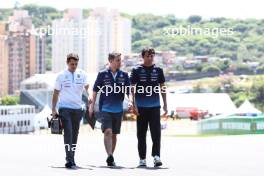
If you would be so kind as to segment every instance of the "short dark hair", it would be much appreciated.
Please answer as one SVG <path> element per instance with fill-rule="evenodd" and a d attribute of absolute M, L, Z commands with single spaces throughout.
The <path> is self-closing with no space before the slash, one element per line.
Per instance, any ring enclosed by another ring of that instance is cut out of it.
<path fill-rule="evenodd" d="M 71 59 L 76 60 L 74 61 L 79 61 L 79 58 L 78 54 L 74 53 L 69 53 L 67 56 L 67 63 L 69 63 Z"/>
<path fill-rule="evenodd" d="M 114 60 L 115 58 L 121 56 L 121 53 L 115 52 L 111 52 L 113 53 L 109 53 L 108 57 L 108 61 Z"/>
<path fill-rule="evenodd" d="M 147 52 L 149 54 L 154 54 L 155 56 L 155 52 L 154 48 L 150 47 L 147 47 L 143 48 L 141 54 L 143 58 Z"/>

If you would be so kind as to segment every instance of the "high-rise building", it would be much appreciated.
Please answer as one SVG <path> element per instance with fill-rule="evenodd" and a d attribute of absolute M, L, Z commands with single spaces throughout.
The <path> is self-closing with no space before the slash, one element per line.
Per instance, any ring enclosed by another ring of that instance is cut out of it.
<path fill-rule="evenodd" d="M 1 22 L 0 23 L 0 97 L 1 97 L 8 94 L 8 48 L 7 31 L 8 30 L 7 27 L 8 27 L 7 23 Z"/>
<path fill-rule="evenodd" d="M 36 51 L 36 73 L 41 74 L 45 73 L 46 71 L 45 53 L 45 37 L 36 35 L 35 37 Z"/>
<path fill-rule="evenodd" d="M 52 70 L 54 73 L 58 72 L 62 70 L 66 67 L 66 57 L 68 53 L 73 52 L 78 54 L 80 59 L 79 63 L 79 67 L 83 69 L 85 69 L 85 60 L 87 60 L 87 58 L 84 54 L 86 49 L 85 47 L 85 43 L 84 42 L 85 38 L 83 35 L 86 29 L 87 29 L 85 20 L 83 20 L 82 15 L 82 10 L 80 9 L 68 9 L 63 18 L 61 19 L 57 19 L 52 22 Z"/>
<path fill-rule="evenodd" d="M 101 69 L 104 68 L 108 61 L 107 59 L 110 52 L 114 51 L 122 53 L 122 55 L 126 55 L 131 53 L 131 20 L 121 16 L 117 10 L 110 10 L 110 11 L 105 8 L 95 8 L 90 14 L 88 18 L 88 24 L 92 24 L 96 22 L 96 25 L 93 25 L 94 29 L 93 30 L 97 31 L 98 35 L 99 35 L 97 48 L 93 51 L 93 53 L 98 52 L 97 57 L 89 57 L 88 59 L 89 71 L 96 72 Z M 91 26 L 88 27 L 91 29 Z"/>
<path fill-rule="evenodd" d="M 37 73 L 43 73 L 45 68 L 44 45 L 44 38 L 31 33 L 32 25 L 32 20 L 27 11 L 23 10 L 14 10 L 13 16 L 10 16 L 8 22 L 8 34 L 7 32 L 8 38 L 7 37 L 8 45 L 8 93 L 13 94 L 18 93 L 20 87 L 20 83 L 25 79 Z"/>
<path fill-rule="evenodd" d="M 121 53 L 124 55 L 131 54 L 131 22 L 129 19 L 122 17 L 118 11 L 114 10 L 109 11 L 105 8 L 97 8 L 92 11 L 87 19 L 82 19 L 82 14 L 80 9 L 69 9 L 65 15 L 63 19 L 54 20 L 52 24 L 52 71 L 56 73 L 62 70 L 66 67 L 66 55 L 70 52 L 74 52 L 78 54 L 80 59 L 79 63 L 79 67 L 91 73 L 96 72 L 105 67 L 108 62 L 107 60 L 109 52 L 116 51 Z M 61 33 L 62 31 L 68 31 L 67 35 Z M 75 33 L 69 35 L 69 31 L 75 31 Z M 55 32 L 60 30 L 61 32 Z"/>

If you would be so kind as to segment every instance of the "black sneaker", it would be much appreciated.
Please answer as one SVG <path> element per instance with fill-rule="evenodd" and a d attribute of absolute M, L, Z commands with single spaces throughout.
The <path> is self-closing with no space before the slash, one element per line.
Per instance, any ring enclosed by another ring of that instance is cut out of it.
<path fill-rule="evenodd" d="M 72 162 L 67 162 L 65 165 L 66 168 L 69 169 L 76 169 L 76 164 Z"/>
<path fill-rule="evenodd" d="M 114 161 L 114 157 L 111 155 L 109 155 L 106 161 L 107 162 L 107 166 L 113 167 L 116 166 L 116 165 Z"/>
<path fill-rule="evenodd" d="M 154 156 L 154 167 L 158 167 L 162 166 L 162 163 L 159 156 Z"/>
<path fill-rule="evenodd" d="M 146 159 L 140 159 L 139 164 L 138 168 L 139 167 L 146 167 L 147 166 L 146 161 Z"/>
<path fill-rule="evenodd" d="M 73 165 L 73 163 L 71 162 L 67 162 L 65 165 L 66 168 L 71 168 Z"/>

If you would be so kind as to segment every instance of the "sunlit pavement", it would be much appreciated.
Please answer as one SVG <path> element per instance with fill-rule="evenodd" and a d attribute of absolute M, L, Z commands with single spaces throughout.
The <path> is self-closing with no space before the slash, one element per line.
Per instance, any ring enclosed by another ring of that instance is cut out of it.
<path fill-rule="evenodd" d="M 148 137 L 148 156 L 147 160 L 149 168 L 144 169 L 140 168 L 136 168 L 138 163 L 137 146 L 137 142 L 135 134 L 125 132 L 118 137 L 118 145 L 114 156 L 118 167 L 113 169 L 105 167 L 106 156 L 103 144 L 103 135 L 99 132 L 91 132 L 86 134 L 81 133 L 79 139 L 79 143 L 76 155 L 76 161 L 80 168 L 76 170 L 68 170 L 64 168 L 64 153 L 62 136 L 42 134 L 28 135 L 0 135 L 1 150 L 0 152 L 1 162 L 0 166 L 1 170 L 1 176 L 42 176 L 46 175 L 50 176 L 61 175 L 98 175 L 120 175 L 129 176 L 137 175 L 141 176 L 145 175 L 188 176 L 242 176 L 263 175 L 264 143 L 264 135 L 223 136 L 209 137 L 177 137 L 163 136 L 162 141 L 162 145 L 161 158 L 164 164 L 163 168 L 157 169 L 153 168 L 153 163 L 150 153 L 151 145 L 150 137 Z"/>

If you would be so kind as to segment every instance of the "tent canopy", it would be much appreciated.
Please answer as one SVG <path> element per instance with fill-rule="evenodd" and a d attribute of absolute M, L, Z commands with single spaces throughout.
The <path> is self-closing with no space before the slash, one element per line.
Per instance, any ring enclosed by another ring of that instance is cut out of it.
<path fill-rule="evenodd" d="M 242 105 L 234 112 L 237 114 L 261 114 L 262 112 L 254 107 L 249 101 L 249 100 L 246 99 Z"/>

